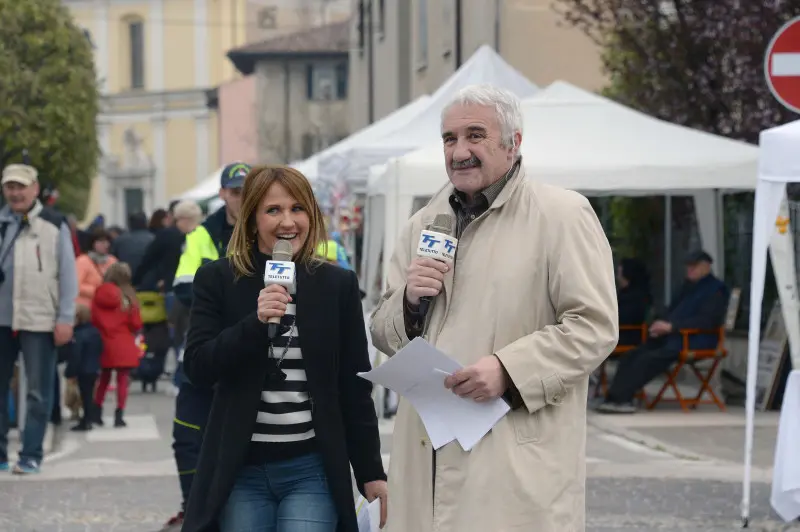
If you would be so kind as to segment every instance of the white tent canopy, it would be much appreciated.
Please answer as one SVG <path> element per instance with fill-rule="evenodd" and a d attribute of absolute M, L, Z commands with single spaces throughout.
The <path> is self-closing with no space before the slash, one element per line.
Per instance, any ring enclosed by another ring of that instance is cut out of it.
<path fill-rule="evenodd" d="M 659 120 L 563 82 L 556 82 L 522 102 L 524 121 L 521 151 L 527 176 L 532 179 L 579 191 L 588 195 L 694 195 L 701 236 L 713 256 L 720 238 L 716 190 L 754 190 L 756 183 L 758 148 L 745 143 L 713 135 Z M 441 145 L 439 141 L 390 162 L 383 177 L 372 182 L 369 194 L 385 194 L 385 211 L 374 215 L 385 216 L 384 258 L 391 255 L 396 237 L 411 212 L 414 199 L 429 197 L 448 183 Z"/>
<path fill-rule="evenodd" d="M 660 192 L 676 195 L 683 193 L 688 194 L 698 189 L 751 190 L 755 188 L 758 151 L 756 146 L 669 123 L 654 118 L 564 82 L 558 81 L 523 102 L 524 126 L 521 151 L 528 176 L 537 180 L 594 195 L 649 195 Z M 437 141 L 398 160 L 399 177 L 404 181 L 404 187 L 415 188 L 421 195 L 430 195 L 446 182 L 441 143 Z"/>
<path fill-rule="evenodd" d="M 223 167 L 221 167 L 196 186 L 183 193 L 175 199 L 185 200 L 204 201 L 217 195 L 220 189 L 220 180 Z"/>
<path fill-rule="evenodd" d="M 489 46 L 483 45 L 449 78 L 444 82 L 412 120 L 390 132 L 379 135 L 373 135 L 352 146 L 347 150 L 320 159 L 320 171 L 322 175 L 346 179 L 354 190 L 366 190 L 369 168 L 374 165 L 386 163 L 390 158 L 407 153 L 440 139 L 440 118 L 443 108 L 458 91 L 469 85 L 487 83 L 509 90 L 522 99 L 537 93 L 538 87 L 507 63 Z"/>
<path fill-rule="evenodd" d="M 749 516 L 754 420 L 760 339 L 761 316 L 768 246 L 772 255 L 783 316 L 789 340 L 793 368 L 791 380 L 800 370 L 800 305 L 798 301 L 794 263 L 794 249 L 791 232 L 778 230 L 776 220 L 785 203 L 786 187 L 788 183 L 800 182 L 800 120 L 764 131 L 760 135 L 760 156 L 754 215 L 748 347 L 745 454 L 744 483 L 742 509 L 744 522 Z M 773 484 L 772 505 L 785 518 L 793 512 L 793 520 L 800 512 L 800 472 L 796 458 L 793 467 L 779 458 L 780 451 L 776 449 L 775 476 L 780 473 L 789 484 L 780 487 Z M 779 433 L 779 441 L 784 438 L 784 415 L 790 412 L 789 418 L 797 416 L 800 405 L 794 403 L 787 384 Z M 793 439 L 790 454 L 796 456 L 797 432 L 789 436 Z"/>

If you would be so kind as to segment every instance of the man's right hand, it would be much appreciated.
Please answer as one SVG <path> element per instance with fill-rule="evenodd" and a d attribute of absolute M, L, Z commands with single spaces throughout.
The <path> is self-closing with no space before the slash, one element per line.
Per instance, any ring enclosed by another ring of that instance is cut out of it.
<path fill-rule="evenodd" d="M 442 290 L 445 273 L 449 271 L 450 267 L 445 263 L 428 257 L 417 257 L 412 260 L 407 270 L 407 282 L 405 296 L 408 303 L 414 306 L 419 306 L 421 297 L 436 297 Z"/>

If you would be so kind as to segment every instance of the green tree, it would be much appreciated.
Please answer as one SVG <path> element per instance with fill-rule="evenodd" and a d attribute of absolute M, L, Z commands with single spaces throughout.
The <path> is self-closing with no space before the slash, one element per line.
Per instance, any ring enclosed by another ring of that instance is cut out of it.
<path fill-rule="evenodd" d="M 22 161 L 26 154 L 30 163 L 38 169 L 41 181 L 57 186 L 60 194 L 58 206 L 61 210 L 82 216 L 85 210 L 92 178 L 95 174 L 99 151 L 96 132 L 96 120 L 98 112 L 98 94 L 91 43 L 84 32 L 75 25 L 69 12 L 59 0 L 0 0 L 0 115 L 0 166 Z"/>

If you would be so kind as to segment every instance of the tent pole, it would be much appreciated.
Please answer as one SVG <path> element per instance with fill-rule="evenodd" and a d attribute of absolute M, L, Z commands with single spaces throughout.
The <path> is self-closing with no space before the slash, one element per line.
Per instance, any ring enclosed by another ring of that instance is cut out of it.
<path fill-rule="evenodd" d="M 672 292 L 671 283 L 672 285 L 672 196 L 667 194 L 664 198 L 664 306 L 669 305 Z"/>
<path fill-rule="evenodd" d="M 724 280 L 725 276 L 725 216 L 724 207 L 725 209 L 724 195 L 720 189 L 715 189 L 715 207 L 717 234 L 717 240 L 714 244 L 716 253 L 715 261 L 717 262 L 717 269 L 718 277 Z"/>
<path fill-rule="evenodd" d="M 462 8 L 463 8 L 461 0 L 455 0 L 455 58 L 454 56 L 455 64 L 455 70 L 458 70 L 462 65 Z"/>
<path fill-rule="evenodd" d="M 366 12 L 367 24 L 367 55 L 368 91 L 368 124 L 374 123 L 375 119 L 374 115 L 375 83 L 374 60 L 374 26 L 373 22 L 374 10 L 372 0 L 367 0 L 366 4 L 367 14 Z"/>

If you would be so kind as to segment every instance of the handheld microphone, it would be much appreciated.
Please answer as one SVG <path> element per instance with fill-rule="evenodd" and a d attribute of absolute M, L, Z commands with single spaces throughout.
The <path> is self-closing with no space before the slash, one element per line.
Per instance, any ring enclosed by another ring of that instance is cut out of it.
<path fill-rule="evenodd" d="M 446 263 L 450 266 L 454 262 L 458 241 L 453 235 L 455 231 L 455 216 L 448 214 L 438 214 L 435 218 L 431 226 L 427 229 L 421 231 L 420 239 L 418 244 L 417 253 L 417 257 L 429 257 Z M 426 315 L 433 297 L 427 296 L 421 298 L 420 302 L 419 311 L 423 317 Z"/>
<path fill-rule="evenodd" d="M 290 242 L 283 240 L 278 240 L 275 244 L 272 251 L 272 260 L 267 261 L 264 274 L 264 283 L 266 287 L 274 284 L 286 287 L 290 294 L 295 291 L 295 265 L 292 259 L 292 246 Z M 273 317 L 268 319 L 268 336 L 271 340 L 278 335 L 281 317 Z M 293 305 L 289 304 L 287 307 L 287 313 L 294 314 L 290 310 Z"/>

